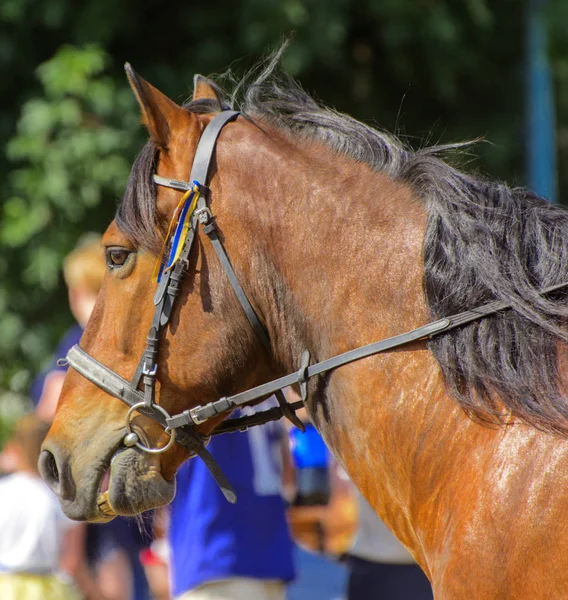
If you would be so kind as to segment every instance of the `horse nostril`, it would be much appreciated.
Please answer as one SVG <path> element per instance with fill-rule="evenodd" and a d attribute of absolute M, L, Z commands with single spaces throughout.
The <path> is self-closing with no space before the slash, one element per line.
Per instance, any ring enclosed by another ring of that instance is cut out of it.
<path fill-rule="evenodd" d="M 39 457 L 38 468 L 41 475 L 50 489 L 62 500 L 73 501 L 76 494 L 76 490 L 74 480 L 71 471 L 69 459 L 66 453 L 52 442 L 49 450 L 44 444 L 44 448 Z"/>
<path fill-rule="evenodd" d="M 55 456 L 49 450 L 43 450 L 40 455 L 38 466 L 41 475 L 51 490 L 57 494 L 60 492 L 60 475 Z"/>

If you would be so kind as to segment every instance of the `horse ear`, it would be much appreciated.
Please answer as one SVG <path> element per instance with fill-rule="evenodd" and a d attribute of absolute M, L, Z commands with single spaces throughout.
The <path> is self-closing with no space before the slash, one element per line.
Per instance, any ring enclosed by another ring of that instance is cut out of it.
<path fill-rule="evenodd" d="M 207 78 L 201 75 L 194 75 L 194 82 L 193 101 L 204 99 L 208 99 L 216 101 L 219 105 L 219 109 L 222 110 L 223 102 L 220 93 L 215 84 Z"/>
<path fill-rule="evenodd" d="M 153 142 L 157 147 L 165 151 L 167 150 L 170 133 L 170 125 L 177 117 L 187 112 L 145 80 L 134 71 L 129 63 L 125 63 L 125 69 L 128 81 L 141 108 L 143 124 L 147 127 Z"/>

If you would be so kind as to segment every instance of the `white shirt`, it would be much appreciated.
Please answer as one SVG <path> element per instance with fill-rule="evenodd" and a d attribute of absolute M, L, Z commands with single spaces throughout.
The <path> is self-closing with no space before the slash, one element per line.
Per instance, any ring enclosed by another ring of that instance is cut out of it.
<path fill-rule="evenodd" d="M 0 478 L 0 571 L 38 573 L 51 573 L 57 570 L 64 531 L 75 524 L 62 513 L 57 499 L 40 478 L 26 473 L 16 473 Z"/>
<path fill-rule="evenodd" d="M 356 490 L 359 519 L 356 537 L 353 546 L 348 553 L 368 561 L 386 564 L 410 564 L 414 563 L 413 557 L 380 519 L 364 497 Z"/>

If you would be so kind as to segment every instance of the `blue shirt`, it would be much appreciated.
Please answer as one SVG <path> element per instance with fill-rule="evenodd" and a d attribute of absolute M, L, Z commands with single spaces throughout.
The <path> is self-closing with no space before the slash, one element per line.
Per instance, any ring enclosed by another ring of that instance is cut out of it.
<path fill-rule="evenodd" d="M 292 580 L 294 575 L 292 544 L 286 519 L 285 505 L 280 493 L 281 424 L 271 423 L 248 431 L 221 435 L 213 438 L 208 448 L 229 479 L 237 495 L 237 502 L 233 505 L 226 500 L 205 465 L 198 457 L 190 459 L 179 470 L 177 476 L 177 492 L 172 504 L 169 536 L 171 548 L 172 590 L 175 597 L 206 582 L 240 576 L 259 579 Z"/>
<path fill-rule="evenodd" d="M 50 372 L 54 371 L 67 372 L 67 366 L 59 366 L 56 361 L 61 358 L 65 358 L 70 348 L 79 342 L 83 332 L 83 328 L 80 325 L 76 324 L 69 328 L 59 343 L 55 351 L 54 355 L 48 368 L 35 377 L 32 382 L 30 388 L 30 396 L 34 405 L 37 406 L 41 397 L 46 377 Z"/>

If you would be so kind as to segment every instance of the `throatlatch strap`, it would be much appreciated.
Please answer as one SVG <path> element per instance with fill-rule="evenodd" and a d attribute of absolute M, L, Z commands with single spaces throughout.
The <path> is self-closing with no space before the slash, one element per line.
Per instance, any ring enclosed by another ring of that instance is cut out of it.
<path fill-rule="evenodd" d="M 239 282 L 222 243 L 218 237 L 216 227 L 212 227 L 206 231 L 219 260 L 240 303 L 250 324 L 266 350 L 270 352 L 271 348 L 268 336 L 266 330 L 260 321 L 258 317 Z"/>

